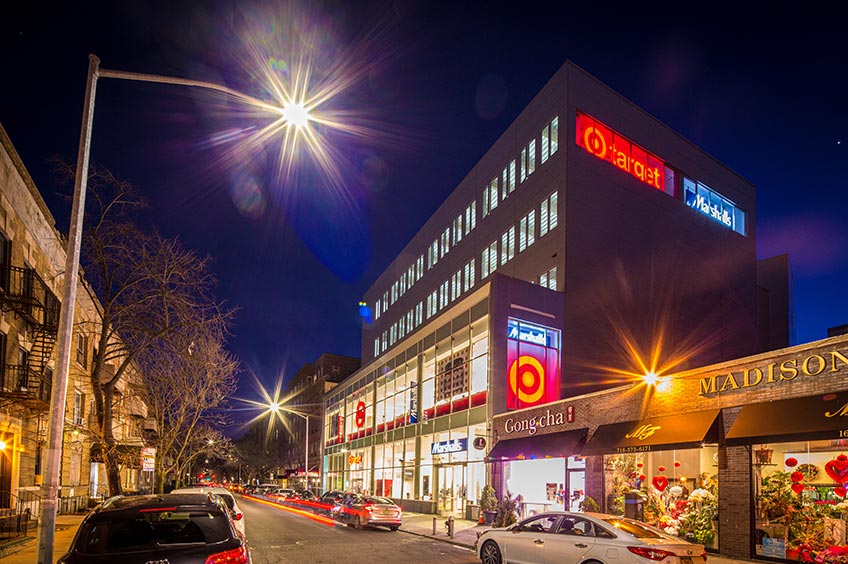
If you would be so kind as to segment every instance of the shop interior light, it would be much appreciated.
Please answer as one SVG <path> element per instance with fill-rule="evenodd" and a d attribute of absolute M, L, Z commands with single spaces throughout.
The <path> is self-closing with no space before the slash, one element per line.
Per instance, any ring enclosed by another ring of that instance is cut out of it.
<path fill-rule="evenodd" d="M 656 386 L 659 381 L 659 376 L 655 372 L 651 371 L 643 375 L 643 380 L 646 385 L 652 386 Z"/>

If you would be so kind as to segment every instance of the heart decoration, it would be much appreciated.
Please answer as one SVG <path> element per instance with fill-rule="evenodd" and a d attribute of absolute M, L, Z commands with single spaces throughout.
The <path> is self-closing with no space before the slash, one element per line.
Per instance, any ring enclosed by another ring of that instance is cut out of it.
<path fill-rule="evenodd" d="M 825 470 L 828 475 L 832 479 L 839 484 L 845 484 L 848 480 L 848 456 L 841 454 L 835 459 L 828 461 L 825 465 Z"/>
<path fill-rule="evenodd" d="M 654 476 L 652 479 L 652 484 L 658 491 L 663 492 L 667 488 L 668 484 L 668 476 Z"/>
<path fill-rule="evenodd" d="M 803 484 L 799 483 L 793 483 L 791 487 L 792 490 L 797 494 L 801 494 L 803 491 L 805 487 Z"/>
<path fill-rule="evenodd" d="M 844 498 L 847 492 L 845 487 L 839 486 L 838 486 L 834 488 L 834 494 L 842 498 Z"/>
<path fill-rule="evenodd" d="M 802 482 L 804 479 L 804 475 L 801 471 L 796 471 L 791 473 L 790 477 L 793 482 L 798 483 Z"/>

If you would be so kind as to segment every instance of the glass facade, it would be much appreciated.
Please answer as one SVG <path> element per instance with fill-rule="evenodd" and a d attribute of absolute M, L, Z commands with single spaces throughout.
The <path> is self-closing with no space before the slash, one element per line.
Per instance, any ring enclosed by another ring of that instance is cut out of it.
<path fill-rule="evenodd" d="M 846 521 L 848 514 L 845 484 L 848 480 L 848 458 L 844 455 L 846 443 L 842 440 L 822 440 L 818 441 L 790 442 L 753 445 L 751 458 L 755 517 L 754 543 L 756 556 L 792 561 L 817 562 L 844 562 L 846 553 Z"/>
<path fill-rule="evenodd" d="M 433 333 L 428 334 L 393 359 L 364 374 L 332 395 L 325 405 L 325 489 L 339 489 L 431 503 L 433 509 L 441 514 L 463 516 L 467 504 L 476 502 L 486 480 L 485 451 L 474 448 L 474 438 L 486 436 L 489 350 L 488 304 L 485 300 L 463 311 Z"/>
<path fill-rule="evenodd" d="M 670 534 L 681 537 L 710 549 L 718 548 L 718 446 L 705 446 L 701 448 L 628 454 L 604 455 L 604 478 L 606 511 L 611 514 L 622 515 L 638 519 L 655 526 Z"/>

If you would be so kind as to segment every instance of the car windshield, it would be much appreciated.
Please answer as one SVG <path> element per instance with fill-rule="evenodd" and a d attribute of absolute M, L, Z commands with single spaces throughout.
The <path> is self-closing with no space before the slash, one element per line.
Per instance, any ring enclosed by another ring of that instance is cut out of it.
<path fill-rule="evenodd" d="M 107 554 L 148 550 L 152 547 L 170 545 L 195 544 L 212 544 L 225 541 L 231 536 L 226 516 L 217 512 L 201 511 L 157 510 L 147 513 L 108 515 L 101 515 L 91 519 L 84 523 L 75 542 L 74 550 L 83 554 Z"/>
<path fill-rule="evenodd" d="M 629 519 L 617 518 L 609 518 L 604 521 L 617 529 L 629 534 L 637 538 L 661 539 L 667 537 L 655 529 L 640 522 Z"/>

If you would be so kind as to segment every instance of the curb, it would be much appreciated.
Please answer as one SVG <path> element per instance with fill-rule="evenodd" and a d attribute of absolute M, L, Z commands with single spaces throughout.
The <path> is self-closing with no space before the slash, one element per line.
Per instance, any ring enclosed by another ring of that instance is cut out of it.
<path fill-rule="evenodd" d="M 407 529 L 402 527 L 397 530 L 399 531 L 418 536 L 423 537 L 453 545 L 468 549 L 474 552 L 474 546 L 453 539 L 447 538 L 442 538 L 428 534 Z"/>

